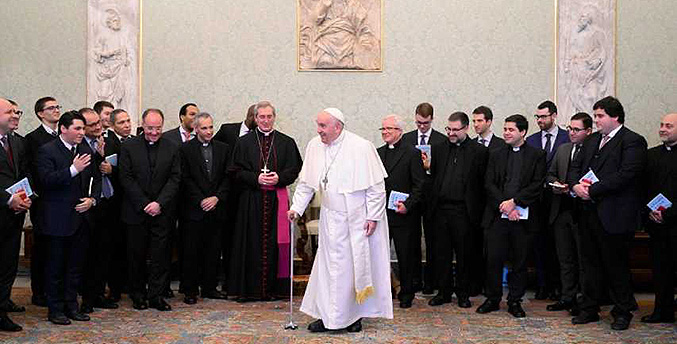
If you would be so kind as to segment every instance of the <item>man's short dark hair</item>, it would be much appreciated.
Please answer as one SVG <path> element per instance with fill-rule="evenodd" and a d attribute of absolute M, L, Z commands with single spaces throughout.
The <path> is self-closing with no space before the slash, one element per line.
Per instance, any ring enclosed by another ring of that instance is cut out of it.
<path fill-rule="evenodd" d="M 453 122 L 460 121 L 463 127 L 464 127 L 468 126 L 469 122 L 469 118 L 467 114 L 463 112 L 459 111 L 452 113 L 448 118 L 448 122 Z"/>
<path fill-rule="evenodd" d="M 68 128 L 73 124 L 74 120 L 81 120 L 86 125 L 86 121 L 84 117 L 79 112 L 75 110 L 71 110 L 61 115 L 61 116 L 58 122 L 58 125 L 59 131 L 62 126 Z"/>
<path fill-rule="evenodd" d="M 43 97 L 37 100 L 35 104 L 34 109 L 36 115 L 37 117 L 37 113 L 43 111 L 46 103 L 50 101 L 56 101 L 55 97 L 48 96 L 47 97 Z M 40 119 L 39 115 L 37 119 Z"/>
<path fill-rule="evenodd" d="M 100 115 L 100 113 L 96 112 L 94 109 L 86 107 L 85 107 L 78 110 L 78 113 L 84 117 L 84 114 L 88 112 L 94 112 L 98 114 L 96 115 Z"/>
<path fill-rule="evenodd" d="M 516 127 L 521 133 L 522 131 L 527 132 L 528 130 L 528 122 L 526 118 L 523 115 L 519 114 L 513 114 L 515 115 L 508 116 L 505 120 L 506 123 L 509 122 L 515 123 Z"/>
<path fill-rule="evenodd" d="M 118 108 L 118 109 L 113 110 L 110 115 L 110 120 L 111 124 L 114 124 L 116 120 L 116 117 L 121 113 L 127 113 L 126 110 Z"/>
<path fill-rule="evenodd" d="M 482 105 L 473 110 L 472 114 L 481 114 L 484 116 L 484 120 L 487 121 L 493 121 L 493 113 L 491 109 L 489 107 Z"/>
<path fill-rule="evenodd" d="M 542 109 L 547 108 L 549 112 L 549 114 L 556 114 L 557 112 L 557 108 L 555 104 L 551 101 L 549 100 L 547 100 L 538 105 L 537 109 L 541 110 Z"/>
<path fill-rule="evenodd" d="M 623 125 L 625 114 L 624 109 L 622 105 L 618 99 L 611 96 L 606 97 L 601 99 L 596 102 L 593 107 L 593 110 L 601 109 L 605 111 L 607 115 L 613 118 L 618 118 L 618 122 Z"/>
<path fill-rule="evenodd" d="M 104 108 L 108 107 L 109 108 L 113 109 L 115 108 L 113 104 L 107 101 L 101 100 L 102 101 L 98 101 L 94 104 L 93 109 L 98 114 L 100 115 Z"/>
<path fill-rule="evenodd" d="M 426 102 L 425 102 L 418 105 L 415 110 L 415 113 L 419 115 L 424 118 L 430 118 L 432 121 L 434 114 L 434 110 L 432 105 Z"/>
<path fill-rule="evenodd" d="M 147 108 L 142 114 L 142 122 L 146 123 L 145 122 L 145 120 L 148 114 L 152 112 L 158 113 L 161 117 L 164 122 L 164 116 L 163 112 L 159 109 L 155 108 Z"/>
<path fill-rule="evenodd" d="M 588 113 L 584 112 L 579 112 L 572 116 L 570 120 L 578 120 L 582 121 L 583 124 L 585 129 L 589 129 L 592 128 L 593 121 L 591 116 Z"/>
<path fill-rule="evenodd" d="M 193 106 L 197 108 L 197 105 L 193 103 L 186 103 L 180 108 L 179 115 L 179 119 L 180 121 L 182 117 L 186 116 L 188 107 Z"/>

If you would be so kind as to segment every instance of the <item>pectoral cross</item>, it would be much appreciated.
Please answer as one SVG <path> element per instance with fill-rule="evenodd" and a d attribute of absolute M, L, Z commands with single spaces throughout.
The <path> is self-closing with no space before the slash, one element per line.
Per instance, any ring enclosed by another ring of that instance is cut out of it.
<path fill-rule="evenodd" d="M 324 185 L 323 189 L 325 190 L 327 189 L 327 185 L 328 181 L 327 176 L 325 175 L 322 181 L 322 182 Z"/>
<path fill-rule="evenodd" d="M 264 165 L 263 169 L 261 169 L 261 171 L 263 174 L 267 174 L 271 171 L 267 168 L 267 165 Z"/>

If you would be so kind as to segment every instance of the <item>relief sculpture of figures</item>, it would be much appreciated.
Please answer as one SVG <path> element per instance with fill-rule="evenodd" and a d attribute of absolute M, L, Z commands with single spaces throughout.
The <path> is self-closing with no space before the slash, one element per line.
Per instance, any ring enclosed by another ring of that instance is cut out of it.
<path fill-rule="evenodd" d="M 381 70 L 380 22 L 381 10 L 381 0 L 299 0 L 299 66 L 301 70 L 324 69 L 365 70 Z"/>
<path fill-rule="evenodd" d="M 560 5 L 560 21 L 558 71 L 558 100 L 561 114 L 573 114 L 581 111 L 590 112 L 595 101 L 605 96 L 614 94 L 614 68 L 614 7 L 613 0 L 588 1 L 574 0 L 561 0 Z"/>

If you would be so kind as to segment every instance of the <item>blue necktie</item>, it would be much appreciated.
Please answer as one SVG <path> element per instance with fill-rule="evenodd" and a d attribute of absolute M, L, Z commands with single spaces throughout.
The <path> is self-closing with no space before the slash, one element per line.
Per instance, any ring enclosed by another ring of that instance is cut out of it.
<path fill-rule="evenodd" d="M 101 196 L 106 199 L 107 199 L 113 196 L 114 192 L 114 190 L 111 182 L 107 175 L 103 175 L 102 178 L 102 192 Z M 91 145 L 92 149 L 96 152 L 98 143 L 96 140 L 92 140 L 94 141 L 91 141 Z"/>

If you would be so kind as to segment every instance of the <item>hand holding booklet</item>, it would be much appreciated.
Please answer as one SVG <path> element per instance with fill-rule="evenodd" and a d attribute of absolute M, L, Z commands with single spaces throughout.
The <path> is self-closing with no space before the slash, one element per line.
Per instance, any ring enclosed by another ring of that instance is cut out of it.
<path fill-rule="evenodd" d="M 522 208 L 522 207 L 517 206 L 514 208 L 518 211 L 520 220 L 527 220 L 529 217 L 529 207 Z M 508 218 L 508 215 L 504 213 L 502 213 L 501 216 L 501 218 L 506 219 Z"/>
<path fill-rule="evenodd" d="M 429 145 L 416 145 L 415 147 L 421 151 L 421 152 L 425 153 L 428 158 L 432 157 L 431 156 L 431 146 Z"/>
<path fill-rule="evenodd" d="M 118 157 L 117 154 L 111 154 L 113 155 L 106 156 L 105 159 L 108 163 L 113 166 L 117 166 Z"/>
<path fill-rule="evenodd" d="M 6 193 L 7 192 L 11 195 L 24 191 L 26 197 L 31 197 L 34 193 L 27 178 L 23 178 L 18 182 L 6 189 Z"/>
<path fill-rule="evenodd" d="M 404 202 L 409 196 L 409 194 L 396 191 L 392 190 L 394 191 L 391 191 L 390 196 L 388 202 L 387 208 L 396 211 L 398 202 Z"/>
<path fill-rule="evenodd" d="M 583 183 L 591 185 L 597 182 L 599 182 L 599 180 L 591 168 L 579 181 L 581 183 Z"/>
<path fill-rule="evenodd" d="M 652 211 L 663 211 L 672 206 L 672 202 L 665 197 L 662 193 L 660 193 L 650 201 L 647 205 Z"/>

